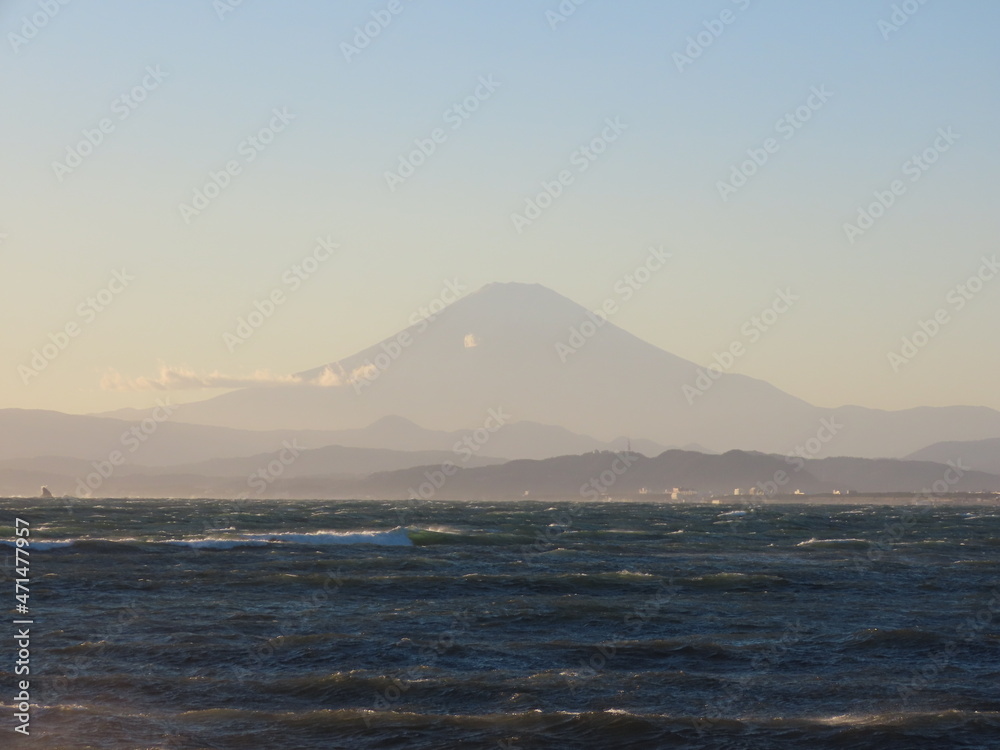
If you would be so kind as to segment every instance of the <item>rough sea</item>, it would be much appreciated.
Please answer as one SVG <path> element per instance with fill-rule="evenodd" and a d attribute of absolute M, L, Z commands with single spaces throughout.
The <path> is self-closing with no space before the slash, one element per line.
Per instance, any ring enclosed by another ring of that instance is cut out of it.
<path fill-rule="evenodd" d="M 1 746 L 41 749 L 234 748 L 344 749 L 717 748 L 1000 749 L 1000 512 L 996 507 L 724 506 L 635 503 L 114 500 L 85 501 L 0 499 L 0 551 L 6 621 L 0 633 Z M 12 620 L 26 617 L 30 624 L 30 737 L 16 733 L 15 626 Z M 17 517 L 30 528 L 29 612 L 17 615 L 14 582 Z"/>

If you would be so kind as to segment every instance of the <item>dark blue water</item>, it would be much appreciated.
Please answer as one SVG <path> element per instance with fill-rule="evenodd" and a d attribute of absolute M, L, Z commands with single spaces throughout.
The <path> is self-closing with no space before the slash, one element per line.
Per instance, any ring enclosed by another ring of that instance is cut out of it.
<path fill-rule="evenodd" d="M 5 745 L 42 748 L 668 748 L 999 748 L 1000 736 L 1000 512 L 996 507 L 932 508 L 776 506 L 757 509 L 649 504 L 132 501 L 63 502 L 0 500 L 0 539 L 12 540 L 15 515 L 31 523 L 32 711 L 30 739 L 6 731 L 13 726 L 13 658 L 1 657 Z M 0 545 L 6 578 L 13 577 L 13 548 Z"/>

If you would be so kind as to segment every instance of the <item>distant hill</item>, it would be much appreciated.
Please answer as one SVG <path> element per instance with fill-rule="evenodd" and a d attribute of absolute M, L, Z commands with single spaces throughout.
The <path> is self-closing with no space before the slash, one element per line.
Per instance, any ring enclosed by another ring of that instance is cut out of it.
<path fill-rule="evenodd" d="M 399 416 L 384 417 L 364 428 L 341 430 L 246 430 L 186 423 L 171 417 L 161 423 L 148 421 L 153 413 L 148 410 L 120 410 L 115 413 L 128 419 L 101 415 L 74 415 L 42 410 L 2 409 L 0 413 L 0 461 L 11 458 L 31 459 L 41 456 L 57 456 L 92 460 L 105 459 L 113 449 L 127 453 L 130 464 L 158 466 L 177 465 L 218 458 L 248 456 L 279 448 L 285 441 L 294 439 L 309 449 L 330 445 L 403 451 L 452 451 L 474 432 L 476 425 L 454 431 L 429 430 Z M 606 442 L 550 425 L 513 421 L 490 435 L 487 442 L 472 441 L 474 455 L 501 458 L 544 458 L 604 449 L 624 449 L 628 441 L 625 437 Z M 657 455 L 665 448 L 650 440 L 633 439 L 632 448 L 648 455 Z M 141 429 L 137 437 L 130 434 L 137 425 Z"/>
<path fill-rule="evenodd" d="M 535 461 L 513 461 L 497 466 L 461 470 L 433 491 L 433 496 L 444 499 L 477 498 L 513 498 L 529 496 L 577 498 L 583 493 L 594 496 L 634 495 L 645 490 L 652 496 L 666 494 L 674 487 L 694 489 L 704 493 L 730 494 L 740 488 L 744 494 L 756 486 L 765 492 L 773 486 L 779 494 L 836 492 L 923 492 L 945 476 L 946 466 L 923 462 L 845 458 L 801 461 L 756 452 L 732 451 L 717 456 L 673 449 L 653 458 L 632 454 L 630 466 L 619 475 L 614 469 L 624 467 L 620 455 L 605 452 Z M 355 486 L 356 491 L 368 497 L 407 498 L 412 491 L 430 487 L 436 474 L 434 468 L 422 467 L 373 475 Z M 953 492 L 1000 491 L 1000 476 L 970 471 L 947 489 Z"/>
<path fill-rule="evenodd" d="M 0 459 L 29 459 L 41 456 L 55 456 L 93 460 L 105 460 L 112 451 L 122 451 L 132 463 L 151 465 L 176 465 L 213 458 L 247 456 L 280 448 L 285 440 L 298 439 L 301 444 L 310 448 L 333 443 L 320 431 L 285 430 L 273 431 L 236 430 L 231 428 L 188 424 L 177 420 L 172 416 L 159 423 L 149 419 L 144 425 L 140 419 L 131 421 L 42 410 L 2 409 L 0 413 Z"/>
<path fill-rule="evenodd" d="M 537 459 L 582 453 L 597 450 L 624 450 L 630 439 L 623 436 L 610 441 L 602 441 L 595 438 L 574 433 L 564 428 L 530 422 L 512 421 L 491 435 L 478 451 L 486 455 L 510 459 L 529 458 Z M 441 431 L 425 429 L 402 417 L 391 416 L 382 418 L 365 428 L 335 432 L 338 444 L 372 448 L 379 447 L 401 450 L 453 450 L 472 430 Z M 649 440 L 635 439 L 630 441 L 632 449 L 650 456 L 660 454 L 666 447 Z"/>
<path fill-rule="evenodd" d="M 946 465 L 917 461 L 834 458 L 808 461 L 755 452 L 733 451 L 718 455 L 670 449 L 656 457 L 601 451 L 536 460 L 522 459 L 506 462 L 474 456 L 465 462 L 453 452 L 405 452 L 331 446 L 308 451 L 283 463 L 278 452 L 236 459 L 221 459 L 174 467 L 122 466 L 100 486 L 96 496 L 267 497 L 347 499 L 352 498 L 404 499 L 414 496 L 443 499 L 511 499 L 527 497 L 594 499 L 645 494 L 650 499 L 663 499 L 675 487 L 693 490 L 701 495 L 747 493 L 753 488 L 768 493 L 892 492 L 911 493 L 933 489 L 935 481 L 954 477 Z M 69 459 L 0 462 L 0 494 L 35 495 L 44 483 L 57 495 L 77 494 L 78 477 L 91 470 L 89 462 Z M 949 492 L 1000 491 L 1000 476 L 970 470 L 946 486 Z M 50 465 L 68 474 L 45 472 Z"/>
<path fill-rule="evenodd" d="M 128 464 L 118 466 L 111 472 L 105 459 L 99 459 L 111 476 L 102 477 L 96 495 L 101 496 L 129 495 L 134 496 L 192 495 L 209 496 L 215 492 L 227 497 L 245 493 L 254 494 L 259 487 L 272 485 L 275 480 L 320 476 L 329 481 L 357 480 L 372 473 L 449 462 L 462 466 L 476 467 L 501 463 L 503 459 L 474 456 L 461 458 L 451 451 L 399 451 L 333 446 L 299 451 L 291 442 L 292 448 L 244 457 L 214 459 L 196 463 L 156 467 Z M 41 485 L 47 485 L 55 495 L 84 495 L 79 482 L 101 469 L 86 459 L 58 457 L 40 457 L 33 459 L 8 459 L 0 461 L 0 495 L 36 495 Z M 261 481 L 250 483 L 257 476 Z"/>
<path fill-rule="evenodd" d="M 474 467 L 501 464 L 506 460 L 481 456 L 459 456 L 450 451 L 405 451 L 337 446 L 326 446 L 320 448 L 302 451 L 296 456 L 286 450 L 281 451 L 289 461 L 281 470 L 281 475 L 288 478 L 310 476 L 336 475 L 362 477 L 375 473 L 426 465 L 433 465 L 450 462 L 463 466 Z M 269 465 L 275 458 L 275 453 L 265 453 L 253 456 L 238 458 L 218 459 L 180 466 L 160 469 L 154 472 L 159 475 L 182 473 L 214 477 L 246 477 Z"/>
<path fill-rule="evenodd" d="M 982 440 L 972 441 L 956 441 L 936 443 L 913 453 L 907 459 L 933 461 L 941 463 L 961 460 L 964 464 L 981 471 L 1000 474 L 1000 437 Z"/>
<path fill-rule="evenodd" d="M 862 459 L 838 457 L 807 461 L 808 471 L 822 482 L 867 492 L 889 492 L 935 490 L 943 481 L 948 491 L 964 492 L 995 491 L 1000 490 L 997 482 L 998 476 L 991 472 L 961 470 L 962 474 L 954 484 L 950 482 L 959 474 L 950 471 L 948 464 L 927 461 L 888 459 Z"/>

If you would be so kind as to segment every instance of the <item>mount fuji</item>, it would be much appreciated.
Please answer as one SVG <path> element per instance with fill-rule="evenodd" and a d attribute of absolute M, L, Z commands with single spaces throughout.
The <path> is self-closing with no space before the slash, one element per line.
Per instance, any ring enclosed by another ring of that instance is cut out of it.
<path fill-rule="evenodd" d="M 732 373 L 721 374 L 697 399 L 684 390 L 706 377 L 704 368 L 642 340 L 551 289 L 536 284 L 492 283 L 362 352 L 297 374 L 303 385 L 244 388 L 181 407 L 176 417 L 179 421 L 248 429 L 357 429 L 387 417 L 401 417 L 435 431 L 473 429 L 483 424 L 492 410 L 501 410 L 512 421 L 527 421 L 554 426 L 607 441 L 626 435 L 668 445 L 698 444 L 717 451 L 741 449 L 817 458 L 825 456 L 902 457 L 936 442 L 1000 438 L 1000 412 L 988 408 L 959 406 L 886 411 L 854 406 L 818 408 L 759 379 Z"/>

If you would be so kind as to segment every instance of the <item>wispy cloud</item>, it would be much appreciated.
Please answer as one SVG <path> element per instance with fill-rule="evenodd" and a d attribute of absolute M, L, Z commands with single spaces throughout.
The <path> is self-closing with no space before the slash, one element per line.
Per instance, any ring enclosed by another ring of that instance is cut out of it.
<path fill-rule="evenodd" d="M 265 370 L 259 370 L 247 375 L 234 376 L 216 371 L 206 374 L 200 374 L 189 368 L 161 365 L 157 376 L 128 377 L 113 369 L 108 370 L 101 378 L 101 388 L 105 390 L 122 391 L 156 391 L 210 389 L 228 389 L 248 387 L 271 387 L 304 386 L 336 387 L 350 385 L 360 372 L 349 373 L 340 368 L 328 366 L 316 376 L 308 378 L 295 375 L 277 375 Z"/>

